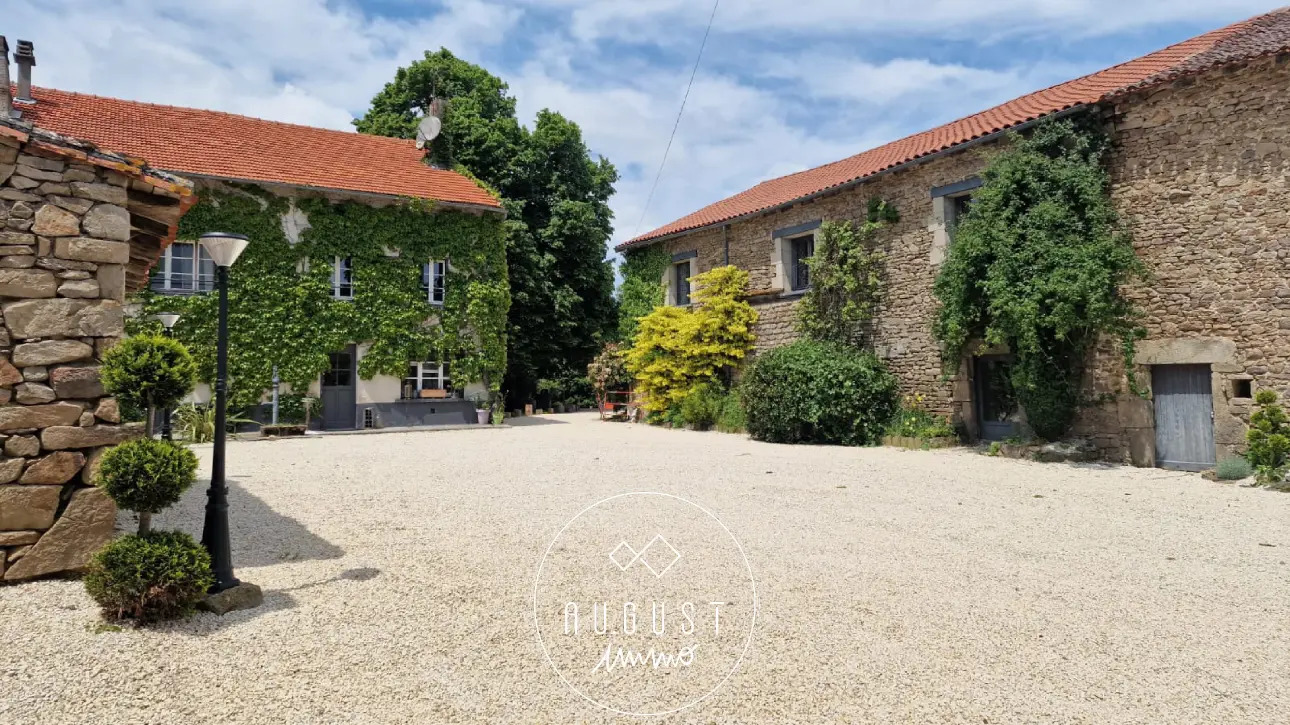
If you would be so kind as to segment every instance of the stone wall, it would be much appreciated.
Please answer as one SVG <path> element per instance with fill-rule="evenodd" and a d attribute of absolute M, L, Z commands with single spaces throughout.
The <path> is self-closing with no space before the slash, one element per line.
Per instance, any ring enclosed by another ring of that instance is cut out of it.
<path fill-rule="evenodd" d="M 1133 235 L 1135 248 L 1155 276 L 1152 283 L 1128 293 L 1144 309 L 1148 339 L 1139 345 L 1136 371 L 1144 384 L 1150 386 L 1150 364 L 1210 364 L 1213 377 L 1214 431 L 1219 460 L 1243 448 L 1252 399 L 1234 396 L 1235 381 L 1251 381 L 1251 389 L 1270 388 L 1285 396 L 1290 384 L 1290 58 L 1263 59 L 1243 67 L 1220 70 L 1123 100 L 1112 115 L 1117 148 L 1112 160 L 1113 199 Z M 1154 464 L 1154 416 L 1149 402 L 1124 394 L 1122 358 L 1116 349 L 1108 344 L 1099 351 L 1088 383 L 1093 394 L 1119 395 L 1116 401 L 1085 412 L 1075 430 L 1094 438 L 1111 459 Z"/>
<path fill-rule="evenodd" d="M 1150 364 L 1209 363 L 1213 372 L 1215 436 L 1220 458 L 1241 448 L 1252 400 L 1234 397 L 1234 381 L 1245 380 L 1286 393 L 1290 383 L 1290 62 L 1284 57 L 1265 59 L 1237 69 L 1221 69 L 1121 101 L 1109 118 L 1118 147 L 1111 159 L 1113 199 L 1134 236 L 1135 248 L 1155 276 L 1149 284 L 1126 292 L 1144 308 L 1148 338 L 1140 344 L 1135 370 L 1144 384 L 1150 385 Z M 931 287 L 950 242 L 943 205 L 930 197 L 932 188 L 970 179 L 981 171 L 994 143 L 939 157 L 909 169 L 883 175 L 857 187 L 774 212 L 661 242 L 671 254 L 697 251 L 698 272 L 724 264 L 728 243 L 730 263 L 748 270 L 758 313 L 758 351 L 793 341 L 796 299 L 777 287 L 774 231 L 818 220 L 862 220 L 871 196 L 894 203 L 902 220 L 878 237 L 888 258 L 884 299 L 874 323 L 874 346 L 900 380 L 902 392 L 923 392 L 931 409 L 954 416 L 973 430 L 974 419 L 967 365 L 950 378 L 943 377 L 938 345 L 929 331 L 936 306 Z M 1091 354 L 1085 386 L 1089 398 L 1107 401 L 1082 411 L 1072 433 L 1090 438 L 1108 459 L 1154 466 L 1154 415 L 1150 402 L 1129 392 L 1118 345 L 1106 340 Z"/>
<path fill-rule="evenodd" d="M 123 315 L 127 267 L 131 261 L 131 217 L 128 208 L 129 175 L 80 160 L 84 153 L 69 157 L 52 148 L 0 135 L 0 341 L 0 512 L 0 573 L 7 582 L 80 568 L 112 535 L 116 512 L 112 501 L 91 484 L 97 460 L 105 448 L 140 433 L 139 425 L 122 424 L 116 400 L 104 396 L 97 367 L 102 355 L 124 334 Z"/>
<path fill-rule="evenodd" d="M 729 262 L 749 271 L 752 302 L 761 317 L 754 329 L 758 352 L 796 340 L 795 320 L 798 297 L 785 293 L 778 279 L 773 238 L 776 231 L 815 221 L 865 221 L 869 199 L 875 196 L 895 205 L 901 220 L 878 234 L 877 240 L 888 259 L 884 280 L 884 299 L 878 307 L 873 327 L 873 345 L 899 379 L 902 393 L 922 392 L 927 398 L 928 407 L 942 414 L 957 414 L 971 407 L 958 378 L 943 378 L 939 345 L 932 336 L 930 325 L 936 306 L 931 290 L 946 245 L 946 223 L 931 195 L 931 189 L 974 178 L 984 166 L 989 145 L 942 157 L 912 168 L 881 176 L 858 187 L 729 225 Z M 725 229 L 716 228 L 662 242 L 670 254 L 698 251 L 699 272 L 724 264 Z"/>

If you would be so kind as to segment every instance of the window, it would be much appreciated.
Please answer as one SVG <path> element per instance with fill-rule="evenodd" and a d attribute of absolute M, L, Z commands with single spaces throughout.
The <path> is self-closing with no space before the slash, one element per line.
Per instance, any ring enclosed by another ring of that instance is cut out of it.
<path fill-rule="evenodd" d="M 194 242 L 181 242 L 177 241 L 167 247 L 157 267 L 157 272 L 152 281 L 151 288 L 158 292 L 177 294 L 206 292 L 214 289 L 215 273 L 215 264 L 202 246 Z"/>
<path fill-rule="evenodd" d="M 446 261 L 432 261 L 424 265 L 422 270 L 421 289 L 431 304 L 440 305 L 444 303 L 445 295 Z"/>
<path fill-rule="evenodd" d="M 410 363 L 408 375 L 403 381 L 402 390 L 403 398 L 433 398 L 454 397 L 449 372 L 449 367 L 447 363 L 428 361 L 430 362 Z M 437 391 L 443 391 L 441 395 Z"/>
<path fill-rule="evenodd" d="M 1235 379 L 1231 381 L 1232 383 L 1232 397 L 1246 399 L 1253 398 L 1252 387 L 1253 380 L 1248 379 Z"/>
<path fill-rule="evenodd" d="M 949 231 L 950 239 L 952 242 L 954 232 L 962 221 L 969 213 L 973 203 L 973 197 L 969 194 L 962 194 L 962 195 L 951 197 L 947 199 L 947 213 L 948 217 L 946 226 Z"/>
<path fill-rule="evenodd" d="M 674 297 L 675 305 L 680 306 L 688 306 L 690 303 L 690 294 L 691 288 L 689 279 L 691 275 L 691 264 L 689 259 L 674 265 Z"/>
<path fill-rule="evenodd" d="M 324 372 L 321 383 L 322 387 L 351 387 L 353 383 L 353 360 L 350 352 L 334 352 L 329 354 L 329 369 Z"/>
<path fill-rule="evenodd" d="M 333 299 L 353 300 L 353 270 L 352 257 L 336 257 L 333 264 L 332 287 Z"/>
<path fill-rule="evenodd" d="M 796 292 L 808 289 L 810 285 L 810 270 L 807 262 L 814 254 L 814 234 L 790 239 L 788 280 L 790 287 L 790 291 Z"/>

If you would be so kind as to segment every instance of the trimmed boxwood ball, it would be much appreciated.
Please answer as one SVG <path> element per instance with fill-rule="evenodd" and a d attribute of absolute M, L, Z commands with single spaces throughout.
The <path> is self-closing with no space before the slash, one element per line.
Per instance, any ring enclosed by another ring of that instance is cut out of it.
<path fill-rule="evenodd" d="M 157 335 L 144 334 L 131 337 L 114 346 L 104 355 L 100 375 L 104 388 L 124 404 L 142 409 L 172 407 L 194 388 L 196 377 L 196 366 L 186 347 L 177 340 Z"/>
<path fill-rule="evenodd" d="M 180 532 L 155 531 L 140 535 L 125 536 L 110 543 L 96 554 L 88 565 L 84 581 L 87 592 L 102 608 L 104 616 L 110 619 L 130 619 L 142 622 L 151 622 L 188 616 L 213 583 L 210 557 L 206 550 L 188 535 Z"/>
<path fill-rule="evenodd" d="M 172 442 L 152 439 L 137 439 L 122 443 L 106 452 L 102 458 L 98 483 L 120 507 L 143 513 L 156 513 L 177 502 L 195 479 L 198 459 L 190 449 Z"/>
<path fill-rule="evenodd" d="M 747 431 L 757 440 L 779 443 L 808 443 L 854 445 L 869 445 L 877 442 L 897 409 L 897 384 L 880 359 L 869 353 L 830 343 L 799 341 L 759 355 L 745 377 L 741 396 L 745 407 Z"/>

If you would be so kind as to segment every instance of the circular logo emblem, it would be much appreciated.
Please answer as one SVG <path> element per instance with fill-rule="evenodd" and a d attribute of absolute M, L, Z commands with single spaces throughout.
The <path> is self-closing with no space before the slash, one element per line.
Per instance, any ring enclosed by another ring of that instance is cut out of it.
<path fill-rule="evenodd" d="M 758 604 L 754 575 L 738 539 L 715 515 L 691 501 L 666 493 L 639 492 L 616 495 L 591 505 L 572 518 L 549 545 L 538 568 L 533 597 L 533 614 L 540 645 L 550 666 L 569 688 L 595 705 L 623 715 L 652 716 L 668 714 L 693 706 L 714 694 L 737 669 L 751 644 Z"/>

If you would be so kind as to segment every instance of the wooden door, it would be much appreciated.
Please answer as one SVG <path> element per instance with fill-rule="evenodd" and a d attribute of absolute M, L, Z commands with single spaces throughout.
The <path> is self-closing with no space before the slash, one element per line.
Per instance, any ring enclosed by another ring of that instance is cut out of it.
<path fill-rule="evenodd" d="M 356 353 L 355 346 L 351 345 L 344 350 L 330 353 L 330 368 L 322 375 L 321 390 L 323 429 L 328 430 L 342 430 L 356 428 Z"/>
<path fill-rule="evenodd" d="M 1156 431 L 1156 465 L 1165 468 L 1194 471 L 1212 468 L 1216 462 L 1213 426 L 1213 397 L 1210 365 L 1157 365 L 1152 370 Z"/>

